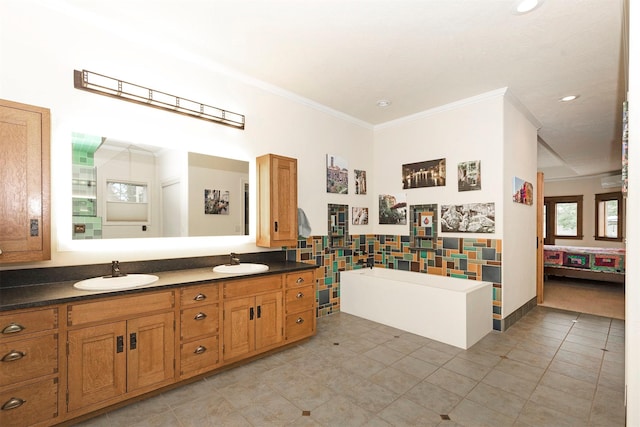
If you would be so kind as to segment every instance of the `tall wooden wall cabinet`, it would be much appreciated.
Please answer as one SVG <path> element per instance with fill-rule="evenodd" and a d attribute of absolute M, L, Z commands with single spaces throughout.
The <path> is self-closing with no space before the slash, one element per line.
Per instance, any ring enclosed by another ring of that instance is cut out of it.
<path fill-rule="evenodd" d="M 257 232 L 256 245 L 262 247 L 274 247 L 293 246 L 297 245 L 298 230 L 297 211 L 297 159 L 271 154 L 267 154 L 256 158 L 257 172 Z"/>
<path fill-rule="evenodd" d="M 51 258 L 50 237 L 50 109 L 42 108 L 0 99 L 0 180 L 1 184 L 0 189 L 0 264 L 7 263 L 47 260 Z"/>

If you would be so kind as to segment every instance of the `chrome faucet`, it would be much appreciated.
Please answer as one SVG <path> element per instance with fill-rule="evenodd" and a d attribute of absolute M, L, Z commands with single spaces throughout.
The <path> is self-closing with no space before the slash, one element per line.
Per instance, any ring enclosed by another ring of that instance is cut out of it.
<path fill-rule="evenodd" d="M 120 268 L 119 261 L 115 260 L 117 261 L 112 261 L 111 270 L 111 277 L 119 277 L 125 275 L 121 272 Z"/>
<path fill-rule="evenodd" d="M 238 265 L 240 264 L 240 260 L 236 253 L 233 253 L 233 251 L 230 255 L 230 265 Z"/>

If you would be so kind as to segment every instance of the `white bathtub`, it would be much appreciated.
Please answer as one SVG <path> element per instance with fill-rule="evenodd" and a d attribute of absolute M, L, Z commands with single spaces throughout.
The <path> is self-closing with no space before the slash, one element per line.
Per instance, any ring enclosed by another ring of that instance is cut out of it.
<path fill-rule="evenodd" d="M 365 269 L 340 272 L 340 310 L 344 312 L 465 349 L 469 348 L 492 330 L 492 287 L 491 283 L 383 268 Z"/>

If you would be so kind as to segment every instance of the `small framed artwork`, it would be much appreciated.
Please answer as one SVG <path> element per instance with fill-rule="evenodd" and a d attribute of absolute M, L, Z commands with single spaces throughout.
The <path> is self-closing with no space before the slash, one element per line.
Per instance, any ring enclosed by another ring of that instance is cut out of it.
<path fill-rule="evenodd" d="M 481 183 L 480 160 L 464 162 L 458 164 L 458 192 L 466 191 L 481 190 Z"/>
<path fill-rule="evenodd" d="M 327 193 L 348 194 L 348 164 L 346 160 L 336 155 L 326 154 L 326 171 Z"/>
<path fill-rule="evenodd" d="M 513 198 L 513 202 L 529 205 L 533 205 L 533 186 L 532 184 L 517 177 L 514 177 L 513 182 L 513 192 L 512 194 Z"/>
<path fill-rule="evenodd" d="M 421 212 L 420 215 L 420 227 L 425 227 L 423 228 L 431 229 L 433 225 L 433 212 Z M 426 234 L 429 235 L 431 234 Z"/>
<path fill-rule="evenodd" d="M 407 224 L 407 211 L 406 194 L 402 193 L 397 195 L 379 195 L 379 224 L 392 224 L 403 225 Z"/>
<path fill-rule="evenodd" d="M 358 169 L 354 170 L 355 180 L 355 194 L 367 195 L 367 190 L 366 171 L 362 170 L 356 170 Z"/>
<path fill-rule="evenodd" d="M 352 224 L 355 225 L 364 225 L 368 224 L 368 208 L 364 207 L 352 207 Z"/>
<path fill-rule="evenodd" d="M 216 190 L 204 189 L 204 214 L 214 214 L 229 215 L 229 191 L 223 190 Z"/>

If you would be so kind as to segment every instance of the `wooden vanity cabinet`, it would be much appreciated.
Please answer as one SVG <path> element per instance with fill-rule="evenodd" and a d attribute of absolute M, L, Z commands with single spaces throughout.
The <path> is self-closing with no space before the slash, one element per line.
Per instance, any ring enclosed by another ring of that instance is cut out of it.
<path fill-rule="evenodd" d="M 50 113 L 48 109 L 4 100 L 0 100 L 0 179 L 1 184 L 0 189 L 0 264 L 46 260 L 51 259 L 50 234 Z"/>
<path fill-rule="evenodd" d="M 297 159 L 271 154 L 267 154 L 256 159 L 257 177 L 257 218 L 258 224 L 257 228 L 256 245 L 262 247 L 274 247 L 293 246 L 297 245 L 298 231 L 297 200 Z"/>
<path fill-rule="evenodd" d="M 232 282 L 223 283 L 224 296 L 223 305 L 223 325 L 224 329 L 223 360 L 226 362 L 239 360 L 276 347 L 284 341 L 283 322 L 283 287 L 281 274 Z"/>
<path fill-rule="evenodd" d="M 221 350 L 219 334 L 221 317 L 219 290 L 220 286 L 216 284 L 205 284 L 185 287 L 180 290 L 180 378 L 185 379 L 214 369 L 219 366 L 221 359 L 220 350 Z"/>
<path fill-rule="evenodd" d="M 0 315 L 0 426 L 7 427 L 31 425 L 53 425 L 58 415 L 59 371 L 58 320 L 58 307 L 49 307 L 44 309 L 26 310 L 18 310 Z"/>
<path fill-rule="evenodd" d="M 76 416 L 161 387 L 174 382 L 174 370 L 175 352 L 174 291 L 163 291 L 71 304 L 67 307 L 67 411 Z"/>
<path fill-rule="evenodd" d="M 304 271 L 297 273 L 290 273 L 285 275 L 285 312 L 286 316 L 285 323 L 285 340 L 292 341 L 308 337 L 314 335 L 316 331 L 316 296 L 315 271 Z"/>

